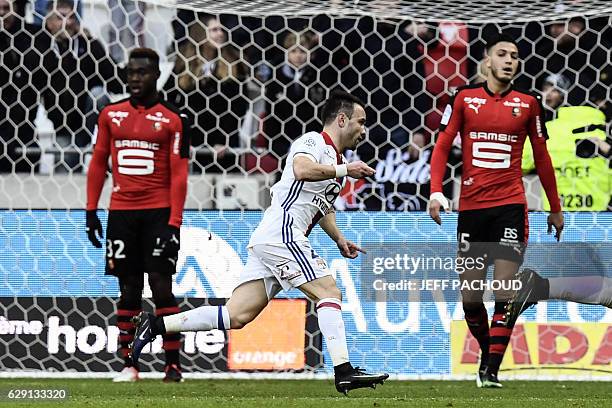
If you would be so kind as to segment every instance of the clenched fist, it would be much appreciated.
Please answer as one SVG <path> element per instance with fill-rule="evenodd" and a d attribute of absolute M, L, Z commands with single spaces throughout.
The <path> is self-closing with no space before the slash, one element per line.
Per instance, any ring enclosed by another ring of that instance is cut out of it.
<path fill-rule="evenodd" d="M 353 178 L 359 179 L 371 176 L 375 174 L 375 169 L 370 167 L 362 161 L 358 161 L 347 164 L 347 175 Z"/>

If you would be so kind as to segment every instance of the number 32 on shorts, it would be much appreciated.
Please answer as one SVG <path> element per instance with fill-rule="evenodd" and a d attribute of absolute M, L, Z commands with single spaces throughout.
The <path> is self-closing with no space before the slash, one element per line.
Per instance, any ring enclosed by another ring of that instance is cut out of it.
<path fill-rule="evenodd" d="M 124 254 L 125 244 L 123 240 L 114 240 L 106 239 L 107 245 L 107 258 L 122 259 L 126 258 L 126 255 Z"/>

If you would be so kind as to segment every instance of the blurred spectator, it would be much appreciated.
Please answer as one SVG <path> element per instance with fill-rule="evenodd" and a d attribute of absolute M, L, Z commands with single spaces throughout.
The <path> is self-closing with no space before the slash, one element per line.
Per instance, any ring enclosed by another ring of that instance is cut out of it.
<path fill-rule="evenodd" d="M 111 24 L 109 28 L 109 35 L 110 53 L 115 62 L 120 63 L 126 61 L 126 57 L 134 47 L 144 47 L 144 25 L 145 19 L 146 3 L 141 1 L 127 0 L 108 0 L 108 6 L 111 12 Z"/>
<path fill-rule="evenodd" d="M 228 39 L 225 29 L 218 16 L 186 9 L 178 9 L 176 15 L 171 24 L 173 28 L 176 50 L 186 43 L 194 41 L 194 35 L 202 37 L 202 30 L 205 29 L 208 41 L 217 48 L 223 46 Z"/>
<path fill-rule="evenodd" d="M 612 89 L 609 88 L 605 89 L 600 88 L 591 92 L 590 104 L 594 107 L 604 112 L 608 129 L 607 133 L 608 137 L 612 137 L 612 129 L 609 128 L 612 124 Z"/>
<path fill-rule="evenodd" d="M 469 78 L 468 47 L 470 38 L 468 28 L 464 22 L 440 22 L 436 27 L 417 22 L 414 32 L 418 37 L 420 44 L 416 45 L 422 56 L 419 61 L 422 65 L 426 94 L 433 99 L 433 109 L 424 115 L 424 125 L 430 132 L 438 129 L 443 111 L 449 100 L 449 90 L 466 84 Z"/>
<path fill-rule="evenodd" d="M 524 69 L 534 82 L 522 86 L 531 88 L 545 77 L 551 74 L 561 74 L 565 76 L 571 85 L 567 96 L 566 103 L 573 106 L 582 105 L 589 99 L 588 91 L 599 82 L 600 72 L 609 61 L 609 50 L 612 45 L 610 38 L 597 34 L 605 28 L 605 23 L 597 19 L 587 20 L 577 17 L 564 21 L 555 21 L 545 26 L 538 26 L 544 29 L 536 43 L 535 53 L 530 53 L 525 60 Z"/>
<path fill-rule="evenodd" d="M 438 48 L 440 44 L 438 37 L 439 25 L 434 23 L 408 22 L 399 34 L 405 41 L 404 49 L 405 53 L 409 60 L 407 66 L 402 69 L 407 73 L 403 83 L 404 88 L 409 94 L 413 101 L 412 108 L 405 113 L 408 117 L 404 118 L 405 123 L 412 129 L 426 125 L 423 118 L 432 111 L 434 104 L 433 94 L 427 91 L 427 82 L 430 78 L 426 72 L 426 66 L 425 61 L 427 57 L 433 50 Z"/>
<path fill-rule="evenodd" d="M 37 170 L 40 155 L 38 151 L 25 152 L 29 149 L 38 149 L 34 125 L 40 94 L 47 87 L 49 61 L 44 62 L 43 56 L 49 49 L 48 39 L 38 27 L 28 24 L 13 11 L 13 3 L 9 0 L 0 0 L 0 159 L 0 172 L 29 172 Z"/>
<path fill-rule="evenodd" d="M 50 7 L 50 3 L 54 3 L 54 0 L 34 0 L 34 5 L 33 22 L 35 25 L 42 26 L 44 25 L 44 20 Z M 76 10 L 76 15 L 79 22 L 83 15 L 82 9 L 83 1 L 81 0 L 75 0 Z"/>
<path fill-rule="evenodd" d="M 340 86 L 349 91 L 354 91 L 358 83 L 358 73 L 356 67 L 352 66 L 352 60 L 351 55 L 358 51 L 363 43 L 357 30 L 357 24 L 359 20 L 353 17 L 348 18 L 328 15 L 319 15 L 312 19 L 312 28 L 317 34 L 318 43 L 316 50 L 311 50 L 310 63 L 316 68 L 319 73 L 321 81 L 327 89 L 333 89 Z M 357 96 L 366 96 L 362 94 Z"/>
<path fill-rule="evenodd" d="M 238 155 L 232 149 L 240 145 L 239 135 L 240 123 L 246 112 L 249 104 L 245 89 L 248 70 L 240 58 L 240 52 L 234 47 L 228 44 L 226 34 L 218 19 L 210 15 L 206 15 L 189 26 L 189 37 L 179 46 L 173 71 L 164 87 L 168 100 L 181 109 L 188 109 L 196 117 L 192 144 L 197 147 L 213 147 L 214 156 L 203 154 L 197 156 L 194 170 L 211 172 L 234 171 L 238 170 Z M 204 148 L 201 153 L 207 153 Z M 210 157 L 214 157 L 213 164 Z"/>
<path fill-rule="evenodd" d="M 199 14 L 192 10 L 179 8 L 176 12 L 176 16 L 171 23 L 174 35 L 175 42 L 174 46 L 178 48 L 183 45 L 183 43 L 189 39 L 189 31 L 192 24 L 197 20 Z"/>
<path fill-rule="evenodd" d="M 56 141 L 60 147 L 76 148 L 76 152 L 67 151 L 56 171 L 72 170 L 80 172 L 83 158 L 81 148 L 90 144 L 98 112 L 109 101 L 106 91 L 118 93 L 124 92 L 123 84 L 119 79 L 116 67 L 101 42 L 93 38 L 86 30 L 82 30 L 74 9 L 74 3 L 70 0 L 58 0 L 55 4 L 51 2 L 45 22 L 45 28 L 51 39 L 51 49 L 58 60 L 58 69 L 52 69 L 50 87 L 44 95 L 44 101 L 48 116 L 54 126 L 56 134 Z"/>
<path fill-rule="evenodd" d="M 609 159 L 610 145 L 606 142 L 605 123 L 605 114 L 599 110 L 588 106 L 559 107 L 557 118 L 545 124 L 549 138 L 547 145 L 555 170 L 558 190 L 563 211 L 604 211 L 608 208 L 612 191 L 612 172 Z M 527 142 L 523 152 L 522 168 L 526 173 L 534 170 L 533 156 L 531 147 Z M 544 199 L 544 210 L 548 211 L 548 201 Z"/>
<path fill-rule="evenodd" d="M 409 129 L 420 127 L 422 118 L 413 104 L 418 98 L 418 92 L 425 88 L 417 89 L 425 83 L 416 78 L 414 69 L 415 65 L 405 51 L 405 39 L 398 35 L 400 28 L 395 24 L 364 17 L 358 22 L 358 29 L 363 37 L 363 46 L 355 53 L 353 61 L 359 73 L 361 89 L 368 95 L 369 101 L 368 107 L 375 111 L 368 130 L 369 143 L 359 147 L 358 151 L 361 158 L 368 163 L 372 158 L 381 160 L 385 156 L 387 150 L 407 145 L 409 141 Z M 373 148 L 379 149 L 377 152 L 367 152 Z"/>
<path fill-rule="evenodd" d="M 310 63 L 310 50 L 313 44 L 313 32 L 304 32 L 297 34 L 290 32 L 284 38 L 282 45 L 286 52 L 285 61 L 276 67 L 270 81 L 265 84 L 266 105 L 266 115 L 263 128 L 264 133 L 268 140 L 268 149 L 272 151 L 279 160 L 283 159 L 288 152 L 290 144 L 306 132 L 319 130 L 321 126 L 317 108 L 327 95 L 325 89 L 317 80 L 317 73 Z"/>
<path fill-rule="evenodd" d="M 551 74 L 545 78 L 541 88 L 543 99 L 543 104 L 545 111 L 545 121 L 547 122 L 554 119 L 556 110 L 565 102 L 568 90 L 571 84 L 567 78 L 561 74 Z"/>
<path fill-rule="evenodd" d="M 330 58 L 320 58 L 321 78 L 326 84 L 334 82 L 368 102 L 367 111 L 369 120 L 368 141 L 358 146 L 357 153 L 361 159 L 368 163 L 374 163 L 385 158 L 388 150 L 408 145 L 410 132 L 421 127 L 425 116 L 432 108 L 432 98 L 426 91 L 424 53 L 432 45 L 437 43 L 435 25 L 399 24 L 367 17 L 357 18 L 343 18 L 329 22 L 329 26 L 336 29 L 330 31 L 324 19 L 318 19 L 317 24 L 318 30 L 322 31 L 321 39 L 324 49 L 332 50 Z"/>

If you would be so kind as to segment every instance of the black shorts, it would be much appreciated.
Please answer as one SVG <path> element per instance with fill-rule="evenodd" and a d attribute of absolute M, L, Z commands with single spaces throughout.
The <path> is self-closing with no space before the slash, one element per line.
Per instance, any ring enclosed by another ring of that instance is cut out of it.
<path fill-rule="evenodd" d="M 527 207 L 522 204 L 510 204 L 501 206 L 482 209 L 459 211 L 457 234 L 459 246 L 459 251 L 462 255 L 471 257 L 486 256 L 486 263 L 490 264 L 496 259 L 502 259 L 522 263 L 528 239 L 529 228 L 528 224 Z"/>
<path fill-rule="evenodd" d="M 152 256 L 155 241 L 159 234 L 168 224 L 170 213 L 170 208 L 162 208 L 158 209 L 128 210 L 109 210 L 108 224 L 106 235 L 106 266 L 105 275 L 121 276 L 128 274 L 151 272 L 174 274 L 176 270 L 175 265 L 166 258 Z"/>

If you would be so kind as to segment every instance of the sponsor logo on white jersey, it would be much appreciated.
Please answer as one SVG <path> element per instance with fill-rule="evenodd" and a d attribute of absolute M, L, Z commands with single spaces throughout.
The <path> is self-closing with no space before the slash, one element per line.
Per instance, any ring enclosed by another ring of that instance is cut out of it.
<path fill-rule="evenodd" d="M 311 202 L 318 207 L 321 213 L 327 214 L 332 206 L 339 195 L 342 188 L 340 184 L 334 182 L 327 185 L 324 192 L 324 199 L 318 195 L 314 195 Z"/>
<path fill-rule="evenodd" d="M 334 148 L 329 147 L 324 150 L 324 154 L 328 157 L 333 160 L 336 160 L 336 155 L 334 150 L 332 149 Z"/>
<path fill-rule="evenodd" d="M 307 146 L 311 148 L 314 148 L 316 146 L 316 142 L 313 137 L 310 137 L 303 143 Z"/>

